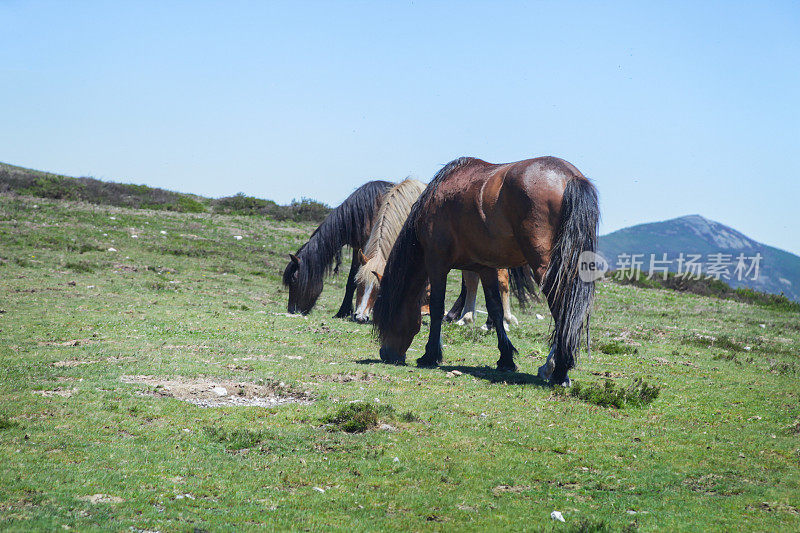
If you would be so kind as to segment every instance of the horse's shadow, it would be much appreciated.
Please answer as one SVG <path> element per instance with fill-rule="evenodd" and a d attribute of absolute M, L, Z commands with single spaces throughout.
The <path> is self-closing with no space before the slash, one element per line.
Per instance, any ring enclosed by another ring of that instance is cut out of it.
<path fill-rule="evenodd" d="M 439 370 L 445 372 L 457 371 L 493 383 L 500 383 L 512 385 L 532 385 L 550 388 L 550 383 L 542 379 L 538 376 L 522 372 L 516 372 L 500 371 L 494 368 L 484 365 L 480 366 L 450 365 L 444 365 L 432 370 Z M 363 359 L 355 361 L 358 364 L 368 365 L 375 364 L 384 364 L 380 359 Z"/>

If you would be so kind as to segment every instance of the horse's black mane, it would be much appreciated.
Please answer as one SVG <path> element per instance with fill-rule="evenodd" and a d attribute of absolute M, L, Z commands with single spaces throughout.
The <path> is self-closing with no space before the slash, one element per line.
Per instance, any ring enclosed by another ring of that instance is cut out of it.
<path fill-rule="evenodd" d="M 372 220 L 376 212 L 376 208 L 379 198 L 393 185 L 390 181 L 369 181 L 357 189 L 341 204 L 332 211 L 312 234 L 309 240 L 295 254 L 300 260 L 298 281 L 303 287 L 322 280 L 333 268 L 337 270 L 341 262 L 341 250 L 343 246 L 362 247 L 368 238 Z M 286 277 L 291 274 L 288 268 L 284 275 L 283 284 L 288 286 L 291 280 Z"/>
<path fill-rule="evenodd" d="M 407 221 L 415 224 L 419 216 L 420 209 L 427 203 L 428 199 L 434 195 L 440 183 L 457 170 L 469 164 L 478 160 L 474 158 L 462 156 L 449 162 L 438 171 L 413 206 Z"/>
<path fill-rule="evenodd" d="M 379 336 L 384 335 L 396 321 L 398 315 L 404 304 L 408 280 L 412 278 L 411 272 L 422 267 L 423 255 L 416 233 L 416 224 L 427 203 L 443 181 L 455 171 L 477 160 L 469 157 L 461 157 L 450 162 L 440 169 L 413 205 L 409 215 L 395 242 L 385 268 L 380 290 L 373 311 L 373 332 Z M 424 284 L 412 289 L 421 294 Z M 415 294 L 412 298 L 418 298 Z"/>

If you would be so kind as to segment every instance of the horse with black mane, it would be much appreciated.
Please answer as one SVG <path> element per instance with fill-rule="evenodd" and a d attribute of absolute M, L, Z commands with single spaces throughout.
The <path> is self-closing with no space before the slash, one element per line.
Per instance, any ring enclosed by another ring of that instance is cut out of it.
<path fill-rule="evenodd" d="M 387 181 L 370 181 L 357 189 L 340 205 L 332 210 L 303 246 L 295 254 L 291 254 L 283 275 L 283 285 L 289 288 L 288 310 L 290 314 L 308 314 L 314 306 L 322 291 L 325 277 L 332 269 L 337 272 L 342 260 L 341 249 L 345 246 L 351 246 L 353 254 L 344 297 L 335 318 L 349 317 L 353 310 L 353 297 L 356 287 L 355 276 L 360 264 L 357 254 L 365 245 L 370 235 L 375 215 L 381 198 L 394 184 Z"/>
<path fill-rule="evenodd" d="M 408 349 L 421 324 L 419 308 L 426 282 L 430 281 L 430 333 L 424 355 L 416 361 L 419 366 L 435 366 L 442 362 L 441 334 L 446 280 L 449 269 L 473 270 L 481 276 L 488 312 L 497 325 L 503 320 L 496 269 L 529 265 L 548 302 L 554 321 L 550 355 L 538 374 L 554 384 L 569 385 L 568 370 L 574 367 L 584 323 L 588 324 L 594 293 L 594 281 L 584 281 L 579 274 L 582 252 L 596 252 L 599 211 L 596 189 L 574 165 L 554 157 L 543 157 L 505 164 L 493 164 L 474 158 L 459 158 L 449 163 L 438 172 L 414 205 L 389 256 L 373 313 L 374 327 L 381 341 L 380 357 L 385 362 L 403 364 Z M 496 327 L 500 357 L 497 363 L 498 370 L 516 371 L 513 355 L 517 352 L 502 327 Z"/>

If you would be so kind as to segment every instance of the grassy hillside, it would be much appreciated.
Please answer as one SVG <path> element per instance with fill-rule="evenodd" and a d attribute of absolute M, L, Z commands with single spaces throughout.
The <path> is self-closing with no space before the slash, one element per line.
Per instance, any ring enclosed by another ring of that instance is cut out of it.
<path fill-rule="evenodd" d="M 96 204 L 143 209 L 163 210 L 190 213 L 211 213 L 266 216 L 275 220 L 291 220 L 297 222 L 321 222 L 330 210 L 328 206 L 310 199 L 294 200 L 290 205 L 282 206 L 273 201 L 250 197 L 241 193 L 234 196 L 217 199 L 212 199 L 140 185 L 115 183 L 86 177 L 76 178 L 0 163 L 0 193 L 8 193 L 52 199 L 77 200 Z"/>
<path fill-rule="evenodd" d="M 602 282 L 593 321 L 593 352 L 572 375 L 582 391 L 578 397 L 550 389 L 533 376 L 546 355 L 547 314 L 543 303 L 524 313 L 510 337 L 519 350 L 520 373 L 502 374 L 491 369 L 498 356 L 494 337 L 448 325 L 444 327 L 445 367 L 434 370 L 380 365 L 370 326 L 331 319 L 342 296 L 344 276 L 330 279 L 316 312 L 306 318 L 284 316 L 286 294 L 279 281 L 286 255 L 306 239 L 314 225 L 243 216 L 143 210 L 0 195 L 0 528 L 23 531 L 60 529 L 153 531 L 290 529 L 391 530 L 426 529 L 596 531 L 800 530 L 800 360 L 800 316 L 739 302 Z M 606 408 L 605 382 L 627 389 L 637 377 L 661 390 L 651 403 Z M 426 338 L 425 326 L 408 356 L 420 355 Z M 260 397 L 285 403 L 272 407 L 248 405 Z M 448 303 L 454 299 L 458 278 L 452 274 Z M 550 519 L 556 509 L 564 515 L 565 524 Z"/>

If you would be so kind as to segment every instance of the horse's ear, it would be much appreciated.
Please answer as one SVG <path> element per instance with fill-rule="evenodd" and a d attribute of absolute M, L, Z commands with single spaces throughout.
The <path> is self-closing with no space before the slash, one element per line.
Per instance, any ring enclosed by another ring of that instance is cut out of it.
<path fill-rule="evenodd" d="M 362 265 L 365 265 L 368 261 L 367 257 L 364 255 L 363 251 L 359 249 L 359 258 Z"/>
<path fill-rule="evenodd" d="M 289 256 L 291 261 L 298 265 L 299 265 L 300 261 L 300 259 L 295 255 L 290 253 Z"/>
<path fill-rule="evenodd" d="M 382 279 L 383 275 L 379 273 L 378 272 L 373 270 L 372 273 L 375 275 L 379 282 L 382 282 Z"/>

